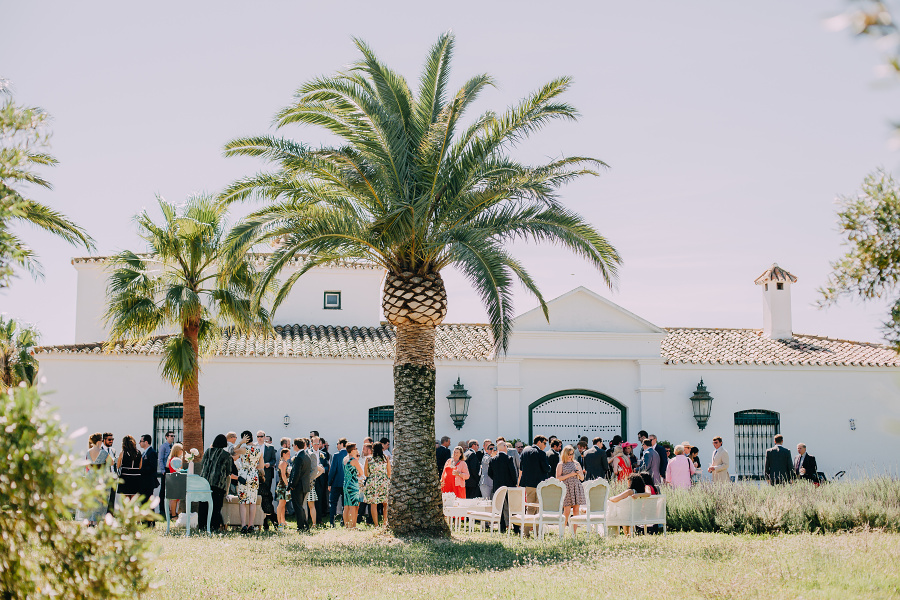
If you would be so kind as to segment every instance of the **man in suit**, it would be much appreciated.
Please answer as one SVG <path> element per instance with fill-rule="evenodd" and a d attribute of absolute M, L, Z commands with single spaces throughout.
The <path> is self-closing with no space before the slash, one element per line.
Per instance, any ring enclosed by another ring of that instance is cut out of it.
<path fill-rule="evenodd" d="M 817 465 L 815 457 L 807 453 L 806 444 L 800 443 L 797 447 L 798 456 L 794 463 L 794 473 L 796 478 L 808 480 L 814 484 L 818 485 Z"/>
<path fill-rule="evenodd" d="M 557 465 L 560 463 L 560 452 L 562 449 L 562 443 L 558 438 L 552 440 L 550 443 L 550 448 L 546 453 L 548 457 L 548 461 L 550 466 L 550 473 L 551 477 L 555 477 Z"/>
<path fill-rule="evenodd" d="M 271 444 L 267 442 L 268 438 L 263 430 L 258 430 L 256 436 L 258 448 L 263 457 L 263 470 L 264 480 L 260 482 L 258 493 L 262 499 L 261 506 L 265 516 L 263 525 L 264 530 L 268 531 L 271 522 L 277 529 L 277 522 L 274 505 L 272 483 L 274 479 L 274 475 L 276 464 L 278 460 L 276 450 Z"/>
<path fill-rule="evenodd" d="M 501 440 L 496 443 L 497 452 L 490 460 L 488 467 L 488 475 L 492 481 L 492 494 L 496 492 L 499 488 L 506 486 L 507 488 L 516 487 L 518 476 L 512 460 L 508 454 L 508 447 L 505 441 Z M 508 496 L 504 502 L 500 526 L 501 532 L 505 532 L 508 526 L 509 518 Z"/>
<path fill-rule="evenodd" d="M 526 447 L 521 456 L 521 470 L 518 484 L 526 489 L 526 503 L 538 504 L 537 486 L 543 481 L 551 476 L 549 462 L 546 454 L 547 438 L 538 434 L 533 441 L 533 445 Z M 527 507 L 526 514 L 534 514 L 538 511 L 536 507 Z M 527 528 L 525 534 L 530 533 Z"/>
<path fill-rule="evenodd" d="M 159 447 L 157 469 L 157 475 L 160 479 L 160 487 L 159 494 L 160 502 L 157 509 L 161 515 L 164 514 L 165 484 L 165 475 L 167 471 L 166 467 L 172 445 L 175 443 L 175 436 L 173 431 L 167 431 L 165 434 L 163 444 Z"/>
<path fill-rule="evenodd" d="M 606 452 L 602 447 L 602 438 L 598 436 L 592 439 L 593 446 L 584 453 L 584 461 L 585 477 L 587 480 L 598 479 L 605 479 L 607 475 L 608 465 L 608 460 L 606 456 Z"/>
<path fill-rule="evenodd" d="M 139 444 L 142 453 L 141 474 L 140 472 L 141 483 L 140 488 L 143 502 L 151 497 L 159 482 L 157 476 L 157 452 L 152 446 L 152 438 L 148 433 L 141 436 Z M 155 521 L 151 520 L 146 523 L 151 527 L 155 527 Z"/>
<path fill-rule="evenodd" d="M 656 451 L 659 457 L 659 472 L 661 479 L 665 480 L 668 458 L 665 447 L 659 444 L 656 434 L 651 434 L 649 437 L 652 443 L 651 448 Z"/>
<path fill-rule="evenodd" d="M 292 442 L 296 453 L 293 459 L 291 474 L 288 484 L 291 494 L 291 501 L 296 519 L 298 531 L 309 530 L 310 526 L 306 511 L 306 497 L 310 489 L 310 475 L 312 464 L 309 454 L 305 451 L 307 442 L 301 438 L 297 438 Z"/>
<path fill-rule="evenodd" d="M 483 451 L 479 451 L 479 442 L 473 439 L 468 442 L 468 448 L 464 455 L 464 459 L 468 468 L 470 476 L 465 482 L 466 494 L 466 498 L 477 498 L 481 496 L 479 485 L 479 474 L 481 462 L 484 455 Z"/>
<path fill-rule="evenodd" d="M 103 440 L 105 449 L 111 458 L 111 462 L 109 462 L 109 472 L 115 474 L 117 470 L 117 453 L 114 447 L 113 449 L 114 437 L 113 433 L 105 432 L 103 435 Z M 108 499 L 108 513 L 112 513 L 115 506 L 117 490 L 116 486 L 113 486 L 110 491 Z"/>
<path fill-rule="evenodd" d="M 644 440 L 649 439 L 649 434 L 644 430 L 640 430 L 637 435 L 639 442 L 637 450 L 638 454 L 638 458 L 640 462 L 643 462 L 645 447 L 643 444 Z"/>
<path fill-rule="evenodd" d="M 347 442 L 346 438 L 339 438 L 336 445 L 337 452 L 332 458 L 328 479 L 329 503 L 329 514 L 331 526 L 334 526 L 334 520 L 337 510 L 338 502 L 342 501 L 344 480 L 344 475 L 343 460 L 347 455 L 345 448 Z"/>
<path fill-rule="evenodd" d="M 786 483 L 792 480 L 794 475 L 793 464 L 789 450 L 783 447 L 783 436 L 779 434 L 774 437 L 775 445 L 766 451 L 764 472 L 766 480 L 770 485 L 774 485 Z"/>
<path fill-rule="evenodd" d="M 443 436 L 441 439 L 439 444 L 436 449 L 436 462 L 438 477 L 440 479 L 442 472 L 447 460 L 450 460 L 452 453 L 449 448 L 452 439 L 448 436 Z"/>
<path fill-rule="evenodd" d="M 711 463 L 707 471 L 712 474 L 712 478 L 713 482 L 731 482 L 728 471 L 729 467 L 729 456 L 727 452 L 722 446 L 722 439 L 719 435 L 713 438 L 713 444 L 715 449 L 713 454 Z"/>
<path fill-rule="evenodd" d="M 642 443 L 643 454 L 642 463 L 642 470 L 650 474 L 655 486 L 659 486 L 662 480 L 659 470 L 659 455 L 652 447 L 652 440 L 647 436 Z"/>

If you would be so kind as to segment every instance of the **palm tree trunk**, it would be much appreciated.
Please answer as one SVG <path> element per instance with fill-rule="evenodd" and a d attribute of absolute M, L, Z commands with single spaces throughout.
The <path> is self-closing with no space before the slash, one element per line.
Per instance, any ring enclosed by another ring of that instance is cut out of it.
<path fill-rule="evenodd" d="M 395 410 L 394 435 L 395 441 L 388 511 L 388 524 L 395 535 L 414 535 L 436 537 L 449 537 L 449 529 L 443 516 L 440 488 L 435 466 L 435 377 L 434 356 L 435 326 L 408 324 L 397 325 L 396 359 L 394 364 Z"/>
<path fill-rule="evenodd" d="M 197 449 L 201 453 L 197 460 L 202 456 L 204 448 L 199 396 L 199 347 L 198 343 L 199 325 L 191 324 L 184 328 L 185 338 L 193 350 L 194 358 L 193 373 L 190 381 L 185 381 L 182 392 L 183 408 L 183 442 L 185 450 Z"/>

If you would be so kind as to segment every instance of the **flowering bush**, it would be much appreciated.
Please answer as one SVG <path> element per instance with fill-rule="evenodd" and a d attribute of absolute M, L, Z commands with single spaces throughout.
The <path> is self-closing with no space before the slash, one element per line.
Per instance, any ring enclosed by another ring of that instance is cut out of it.
<path fill-rule="evenodd" d="M 0 476 L 0 599 L 80 598 L 85 600 L 138 597 L 148 590 L 150 583 L 148 566 L 153 555 L 141 521 L 155 519 L 150 504 L 132 500 L 91 529 L 71 519 L 75 509 L 104 504 L 116 477 L 104 470 L 85 472 L 85 462 L 71 455 L 65 430 L 34 389 L 21 387 L 0 394 L 0 445 L 4 450 L 4 466 Z"/>

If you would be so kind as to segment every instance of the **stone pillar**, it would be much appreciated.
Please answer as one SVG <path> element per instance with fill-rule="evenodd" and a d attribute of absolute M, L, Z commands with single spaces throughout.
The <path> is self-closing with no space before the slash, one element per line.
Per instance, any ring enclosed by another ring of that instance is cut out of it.
<path fill-rule="evenodd" d="M 527 406 L 523 406 L 521 401 L 520 366 L 521 360 L 504 358 L 497 361 L 497 384 L 495 388 L 497 395 L 497 430 L 496 435 L 501 435 L 509 439 L 514 437 L 524 439 L 527 435 L 523 423 L 527 423 Z"/>
<path fill-rule="evenodd" d="M 636 439 L 638 431 L 643 430 L 660 435 L 664 428 L 666 420 L 663 401 L 665 389 L 662 383 L 662 366 L 664 362 L 662 358 L 636 359 L 639 368 L 640 378 L 639 386 L 636 390 L 640 409 L 629 415 L 629 435 Z"/>

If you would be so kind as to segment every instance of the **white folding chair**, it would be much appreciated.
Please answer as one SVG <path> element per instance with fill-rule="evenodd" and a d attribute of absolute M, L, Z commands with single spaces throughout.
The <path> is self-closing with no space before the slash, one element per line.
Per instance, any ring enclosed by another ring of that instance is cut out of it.
<path fill-rule="evenodd" d="M 585 513 L 581 515 L 573 515 L 569 517 L 569 526 L 570 530 L 574 536 L 576 526 L 586 526 L 589 534 L 594 527 L 600 535 L 600 525 L 606 526 L 606 506 L 609 493 L 609 486 L 605 479 L 596 479 L 588 481 L 584 485 L 584 489 L 586 498 Z"/>
<path fill-rule="evenodd" d="M 509 520 L 507 533 L 513 530 L 513 525 L 519 525 L 520 529 L 520 536 L 524 537 L 526 508 L 526 491 L 524 487 L 517 487 L 513 488 L 508 488 L 507 493 L 509 516 Z"/>
<path fill-rule="evenodd" d="M 563 511 L 563 505 L 565 497 L 565 485 L 556 478 L 550 478 L 540 483 L 537 488 L 538 504 L 538 513 L 533 515 L 524 515 L 525 524 L 530 524 L 538 528 L 538 539 L 543 539 L 546 525 L 558 525 L 560 538 L 565 537 L 565 517 Z"/>
<path fill-rule="evenodd" d="M 482 521 L 482 525 L 487 524 L 492 532 L 495 523 L 499 531 L 503 510 L 508 488 L 502 485 L 493 495 L 490 512 L 471 510 L 467 511 L 467 518 L 470 532 L 474 530 L 475 521 Z"/>

